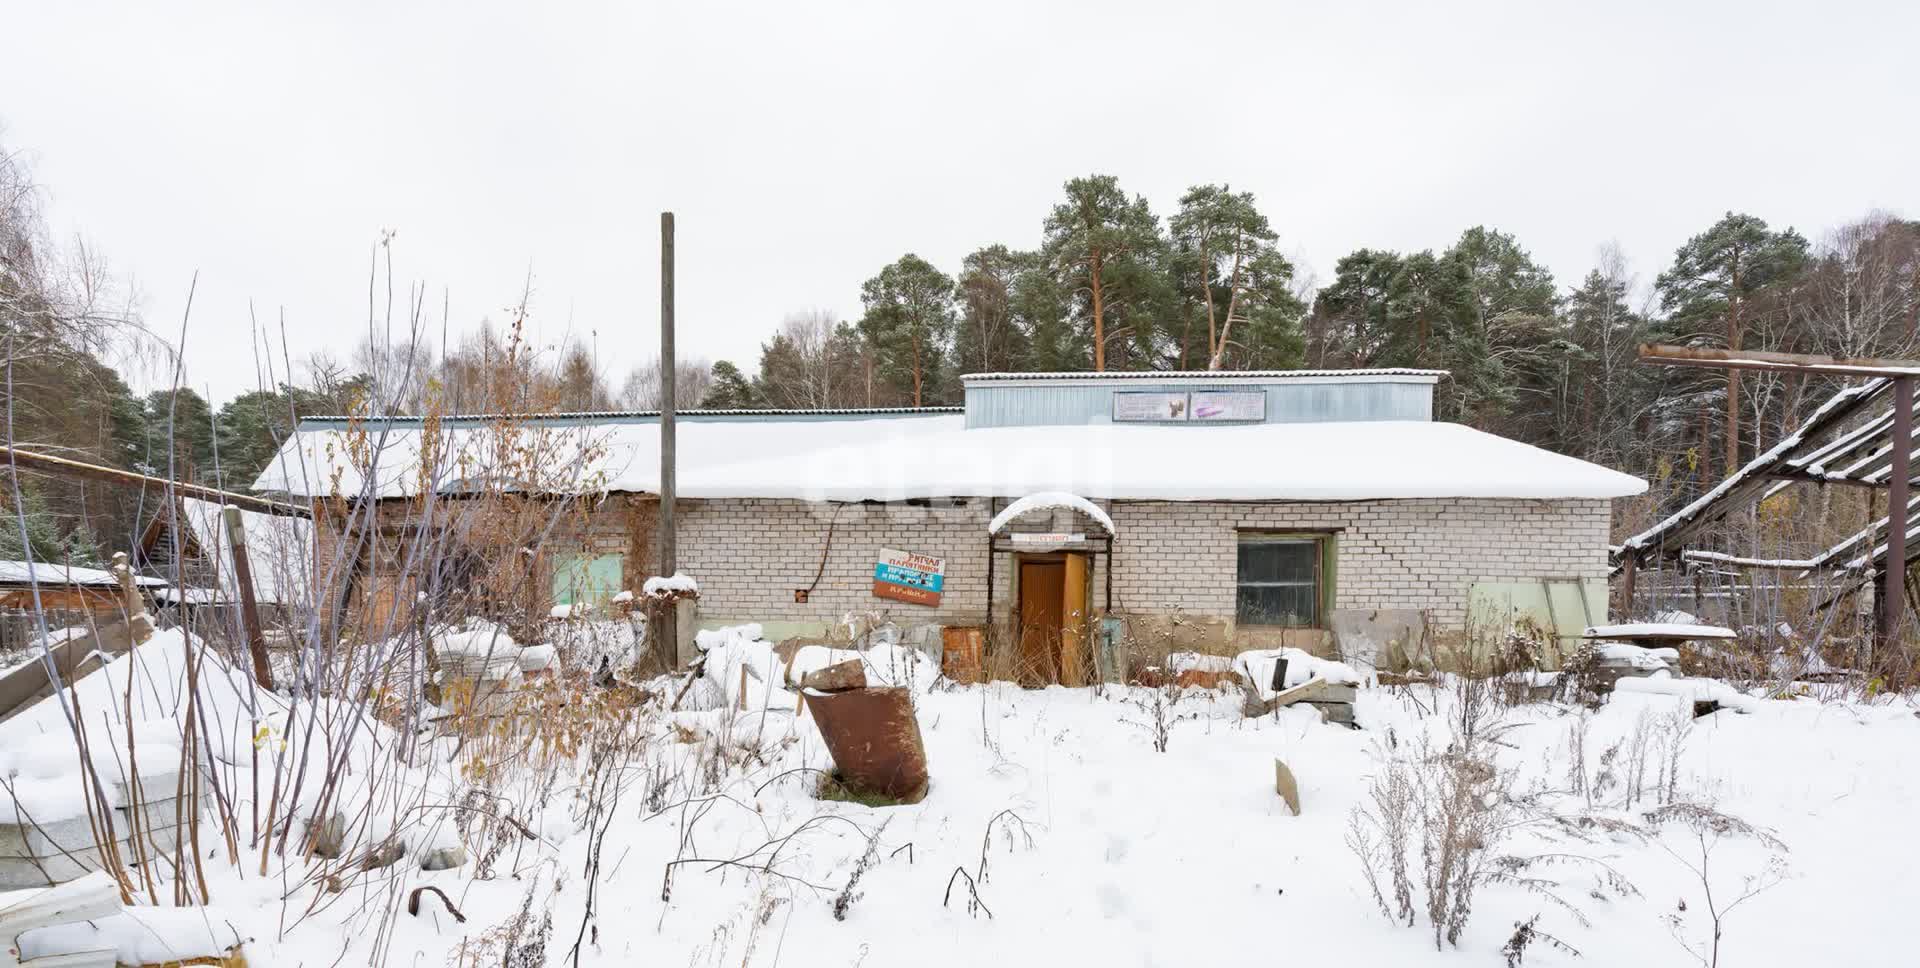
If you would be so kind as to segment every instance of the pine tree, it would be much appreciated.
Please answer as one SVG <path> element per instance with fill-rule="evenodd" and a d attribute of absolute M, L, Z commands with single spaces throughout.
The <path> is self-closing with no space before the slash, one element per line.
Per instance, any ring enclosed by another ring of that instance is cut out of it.
<path fill-rule="evenodd" d="M 700 402 L 701 408 L 726 410 L 739 409 L 752 409 L 759 406 L 754 387 L 736 365 L 726 360 L 722 360 L 713 364 L 711 385 L 706 395 Z"/>
<path fill-rule="evenodd" d="M 1114 176 L 1095 175 L 1071 180 L 1064 187 L 1067 198 L 1056 206 L 1046 220 L 1043 255 L 1066 288 L 1075 294 L 1075 311 L 1088 327 L 1093 369 L 1105 371 L 1111 340 L 1124 335 L 1135 358 L 1152 366 L 1162 351 L 1162 325 L 1173 307 L 1173 291 L 1165 269 L 1165 241 L 1144 197 L 1125 195 Z"/>
<path fill-rule="evenodd" d="M 56 518 L 49 510 L 39 488 L 26 486 L 23 480 L 21 514 L 16 515 L 10 491 L 0 489 L 0 560 L 27 560 L 29 548 L 33 562 L 66 563 L 67 544 L 60 531 Z M 22 545 L 21 518 L 25 521 L 27 543 Z"/>
<path fill-rule="evenodd" d="M 1022 369 L 1029 352 L 1030 321 L 1024 316 L 1018 290 L 1023 277 L 1041 265 L 1037 254 L 1011 250 L 1005 245 L 997 244 L 978 249 L 966 257 L 957 283 L 962 315 L 954 333 L 954 362 L 961 370 L 975 372 L 1002 372 Z"/>
<path fill-rule="evenodd" d="M 1807 265 L 1807 240 L 1791 229 L 1775 233 L 1758 217 L 1730 212 L 1708 230 L 1687 240 L 1677 251 L 1673 265 L 1655 281 L 1663 310 L 1668 314 L 1666 338 L 1696 344 L 1709 340 L 1708 326 L 1721 323 L 1726 349 L 1743 349 L 1745 332 L 1759 314 L 1768 311 L 1765 296 L 1790 284 Z M 1729 473 L 1740 465 L 1740 374 L 1729 369 L 1725 381 L 1725 470 Z"/>
<path fill-rule="evenodd" d="M 1181 210 L 1169 221 L 1174 256 L 1171 262 L 1184 305 L 1196 305 L 1205 311 L 1207 369 L 1220 369 L 1225 364 L 1236 327 L 1261 326 L 1262 357 L 1288 359 L 1287 323 L 1296 324 L 1305 309 L 1290 289 L 1294 268 L 1274 247 L 1277 235 L 1249 192 L 1234 193 L 1225 185 L 1194 186 L 1180 199 Z M 1183 317 L 1180 358 L 1188 366 L 1190 338 L 1184 328 L 1192 319 Z"/>
<path fill-rule="evenodd" d="M 928 386 L 937 382 L 943 368 L 946 346 L 954 324 L 954 280 L 911 252 L 885 268 L 862 285 L 862 299 L 866 312 L 860 324 L 861 333 L 877 353 L 877 368 L 883 380 L 898 390 L 911 390 L 911 405 L 917 407 L 928 404 Z"/>
<path fill-rule="evenodd" d="M 190 388 L 174 390 L 155 390 L 146 396 L 146 425 L 148 436 L 142 461 L 154 474 L 209 484 L 215 476 L 213 411 L 201 396 Z"/>

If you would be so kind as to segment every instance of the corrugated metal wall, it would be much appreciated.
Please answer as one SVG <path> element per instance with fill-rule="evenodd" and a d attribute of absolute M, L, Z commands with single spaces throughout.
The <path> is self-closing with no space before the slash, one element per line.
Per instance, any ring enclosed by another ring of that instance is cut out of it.
<path fill-rule="evenodd" d="M 1162 381 L 1133 379 L 1120 383 L 1095 384 L 1063 381 L 1034 381 L 1029 383 L 969 385 L 965 392 L 966 427 L 1069 425 L 1110 422 L 1113 392 L 1176 392 L 1202 390 L 1264 390 L 1267 397 L 1265 423 L 1409 420 L 1432 420 L 1433 382 L 1429 377 L 1279 380 L 1253 385 L 1241 380 L 1217 382 L 1191 378 Z"/>

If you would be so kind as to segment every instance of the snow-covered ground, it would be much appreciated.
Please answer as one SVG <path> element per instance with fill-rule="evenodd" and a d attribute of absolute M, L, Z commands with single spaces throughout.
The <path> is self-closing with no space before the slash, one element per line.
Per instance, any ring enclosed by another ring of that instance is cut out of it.
<path fill-rule="evenodd" d="M 477 863 L 430 873 L 409 862 L 350 880 L 338 895 L 298 884 L 305 861 L 207 865 L 214 900 L 255 942 L 256 964 L 499 964 L 506 923 L 530 911 L 522 946 L 550 915 L 545 964 L 569 964 L 578 937 L 581 965 L 888 966 L 1112 964 L 1166 966 L 1307 962 L 1365 965 L 1496 964 L 1517 923 L 1539 914 L 1538 928 L 1581 952 L 1578 959 L 1541 941 L 1526 948 L 1524 965 L 1689 965 L 1712 933 L 1698 840 L 1688 827 L 1646 820 L 1667 798 L 1712 806 L 1776 836 L 1784 851 L 1755 836 L 1708 837 L 1707 875 L 1717 906 L 1780 877 L 1724 918 L 1722 966 L 1907 965 L 1918 960 L 1904 920 L 1920 892 L 1920 847 L 1910 835 L 1912 805 L 1920 796 L 1920 718 L 1903 699 L 1863 705 L 1770 700 L 1692 720 L 1672 695 L 1628 693 L 1594 713 L 1550 703 L 1499 709 L 1487 743 L 1526 806 L 1494 853 L 1535 859 L 1523 874 L 1552 885 L 1495 879 L 1478 890 L 1457 949 L 1436 954 L 1413 845 L 1415 927 L 1383 917 L 1348 841 L 1355 810 L 1388 760 L 1446 751 L 1461 700 L 1453 688 L 1361 689 L 1357 731 L 1324 724 L 1303 708 L 1246 720 L 1237 694 L 1136 688 L 1026 690 L 1007 684 L 953 687 L 916 672 L 891 678 L 912 684 L 933 781 L 921 803 L 881 808 L 816 798 L 817 770 L 831 765 L 818 734 L 747 639 L 724 640 L 714 689 L 688 699 L 725 708 L 636 714 L 629 751 L 592 772 L 568 769 L 544 792 L 508 783 L 513 812 L 538 839 L 509 837 L 481 880 Z M 1274 791 L 1276 756 L 1297 777 L 1303 812 L 1295 817 Z M 415 917 L 401 913 L 412 889 L 437 886 L 467 918 L 459 923 L 429 894 Z M 1173 718 L 1167 752 L 1153 750 L 1153 720 Z M 740 667 L 748 667 L 747 711 L 738 711 Z M 447 763 L 454 741 L 440 740 L 436 760 Z M 596 913 L 584 922 L 591 880 Z"/>

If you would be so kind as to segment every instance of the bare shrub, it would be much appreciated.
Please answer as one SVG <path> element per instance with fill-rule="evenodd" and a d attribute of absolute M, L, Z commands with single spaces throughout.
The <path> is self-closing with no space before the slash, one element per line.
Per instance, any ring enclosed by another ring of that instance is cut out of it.
<path fill-rule="evenodd" d="M 1177 707 L 1184 694 L 1184 689 L 1180 686 L 1176 677 L 1168 676 L 1156 687 L 1133 690 L 1125 701 L 1143 713 L 1141 719 L 1130 718 L 1123 721 L 1147 732 L 1154 750 L 1163 754 L 1167 751 L 1173 726 L 1183 720 L 1194 718 L 1197 714 L 1179 712 Z"/>
<path fill-rule="evenodd" d="M 1539 943 L 1573 957 L 1580 957 L 1580 952 L 1556 937 L 1537 927 L 1541 915 L 1536 914 L 1524 921 L 1515 923 L 1515 930 L 1501 950 L 1508 968 L 1517 968 L 1524 963 L 1525 952 L 1534 944 Z"/>
<path fill-rule="evenodd" d="M 1504 848 L 1517 833 L 1537 826 L 1577 838 L 1588 836 L 1589 826 L 1545 811 L 1542 797 L 1520 792 L 1517 771 L 1501 767 L 1495 755 L 1511 725 L 1505 722 L 1497 686 L 1488 678 L 1459 677 L 1454 687 L 1456 703 L 1447 713 L 1447 746 L 1440 750 L 1425 736 L 1412 743 L 1375 746 L 1376 771 L 1366 800 L 1352 808 L 1346 842 L 1361 864 L 1363 876 L 1384 917 L 1411 927 L 1422 913 L 1432 929 L 1436 949 L 1458 944 L 1480 888 L 1491 885 L 1515 887 L 1542 897 L 1585 925 L 1585 915 L 1561 897 L 1552 869 L 1568 865 L 1600 867 L 1604 885 L 1618 893 L 1633 893 L 1632 885 L 1597 860 L 1567 853 L 1509 853 Z M 1622 825 L 1605 825 L 1602 832 L 1617 833 Z"/>
<path fill-rule="evenodd" d="M 1671 803 L 1644 814 L 1647 824 L 1657 831 L 1676 829 L 1681 833 L 1682 846 L 1678 849 L 1663 837 L 1656 842 L 1699 881 L 1709 932 L 1705 941 L 1687 941 L 1685 917 L 1689 910 L 1684 898 L 1678 903 L 1676 912 L 1665 918 L 1675 940 L 1703 965 L 1717 968 L 1728 916 L 1745 902 L 1781 883 L 1786 878 L 1786 845 L 1770 832 L 1706 804 Z M 1753 840 L 1768 851 L 1768 858 L 1758 870 L 1741 874 L 1738 886 L 1730 889 L 1714 875 L 1713 860 L 1716 850 L 1727 840 Z"/>
<path fill-rule="evenodd" d="M 850 874 L 846 883 L 836 895 L 830 907 L 835 920 L 844 921 L 853 904 L 864 895 L 858 889 L 858 884 L 866 872 L 879 861 L 879 839 L 890 820 L 883 822 L 872 831 L 867 840 L 866 847 Z"/>

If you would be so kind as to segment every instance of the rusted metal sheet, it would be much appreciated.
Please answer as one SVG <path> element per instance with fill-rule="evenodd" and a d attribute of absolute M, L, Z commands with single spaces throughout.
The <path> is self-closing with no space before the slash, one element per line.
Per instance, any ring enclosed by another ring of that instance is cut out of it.
<path fill-rule="evenodd" d="M 831 692 L 866 688 L 867 682 L 863 662 L 857 658 L 808 672 L 803 675 L 800 684 L 803 688 Z"/>
<path fill-rule="evenodd" d="M 984 629 L 979 627 L 947 627 L 942 629 L 943 646 L 942 659 L 942 672 L 948 679 L 961 684 L 971 684 L 983 682 Z"/>
<path fill-rule="evenodd" d="M 928 783 L 927 757 L 907 687 L 884 687 L 831 692 L 808 691 L 805 700 L 837 769 L 842 784 L 861 793 L 878 794 L 900 802 L 916 802 L 924 796 Z"/>

